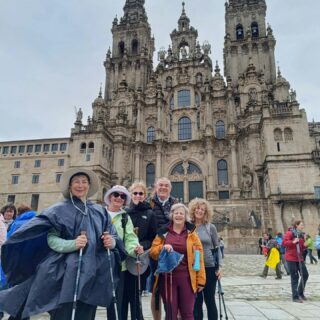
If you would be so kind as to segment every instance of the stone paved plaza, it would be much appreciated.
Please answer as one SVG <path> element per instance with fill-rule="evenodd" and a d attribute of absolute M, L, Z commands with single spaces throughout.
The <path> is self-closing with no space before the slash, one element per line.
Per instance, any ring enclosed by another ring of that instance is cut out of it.
<path fill-rule="evenodd" d="M 229 320 L 294 320 L 298 319 L 309 320 L 314 320 L 319 319 L 320 309 L 320 263 L 317 265 L 310 265 L 308 257 L 307 266 L 310 275 L 306 290 L 306 295 L 309 300 L 302 304 L 294 303 L 291 300 L 290 277 L 285 275 L 282 280 L 276 280 L 274 271 L 270 270 L 267 278 L 265 279 L 259 277 L 264 265 L 265 259 L 263 256 L 255 255 L 226 255 L 224 261 L 224 275 L 222 282 L 225 293 L 225 298 Z M 150 297 L 142 297 L 145 320 L 152 319 L 150 308 Z M 105 313 L 105 309 L 99 309 L 97 313 L 96 320 L 106 319 Z M 46 315 L 41 315 L 36 317 L 32 317 L 32 320 L 47 320 L 50 318 Z"/>

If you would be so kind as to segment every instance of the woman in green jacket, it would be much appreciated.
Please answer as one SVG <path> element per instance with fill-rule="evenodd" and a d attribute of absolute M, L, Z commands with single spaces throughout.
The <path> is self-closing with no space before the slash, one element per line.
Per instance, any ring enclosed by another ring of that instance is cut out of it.
<path fill-rule="evenodd" d="M 124 207 L 129 205 L 131 199 L 130 194 L 124 186 L 117 185 L 109 189 L 105 195 L 104 200 L 106 204 L 106 209 L 110 216 L 111 216 L 112 222 L 119 236 L 123 241 L 128 255 L 135 257 L 139 254 L 143 254 L 143 247 L 139 243 L 137 235 L 135 234 L 132 222 Z M 123 302 L 122 304 L 124 289 L 124 278 L 126 267 L 125 262 L 123 262 L 120 274 L 120 279 L 116 291 L 118 319 L 123 319 L 122 312 Z M 112 320 L 117 319 L 116 316 L 114 305 L 110 305 L 107 309 L 107 314 L 108 320 Z"/>
<path fill-rule="evenodd" d="M 317 260 L 312 254 L 312 252 L 314 248 L 314 244 L 313 240 L 309 234 L 307 234 L 306 237 L 306 243 L 307 247 L 308 255 L 310 259 L 310 263 L 313 264 L 315 261 L 316 265 L 318 261 Z"/>

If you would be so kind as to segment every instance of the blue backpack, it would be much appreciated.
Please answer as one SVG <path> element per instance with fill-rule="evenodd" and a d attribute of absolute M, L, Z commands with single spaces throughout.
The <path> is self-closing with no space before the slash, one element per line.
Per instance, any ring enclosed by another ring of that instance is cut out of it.
<path fill-rule="evenodd" d="M 316 237 L 315 246 L 317 250 L 320 250 L 320 235 L 317 235 Z"/>

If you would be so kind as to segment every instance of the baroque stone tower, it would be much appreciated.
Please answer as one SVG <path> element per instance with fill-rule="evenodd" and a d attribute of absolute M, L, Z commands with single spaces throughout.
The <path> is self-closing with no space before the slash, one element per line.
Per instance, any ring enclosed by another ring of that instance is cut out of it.
<path fill-rule="evenodd" d="M 265 0 L 231 0 L 224 5 L 226 10 L 225 17 L 225 30 L 226 28 L 224 51 L 224 63 L 225 69 L 224 76 L 231 77 L 233 84 L 237 83 L 239 75 L 245 72 L 250 60 L 256 68 L 257 72 L 263 74 L 267 83 L 273 83 L 276 78 L 276 73 L 274 52 L 276 42 L 271 27 L 266 25 L 266 5 Z"/>

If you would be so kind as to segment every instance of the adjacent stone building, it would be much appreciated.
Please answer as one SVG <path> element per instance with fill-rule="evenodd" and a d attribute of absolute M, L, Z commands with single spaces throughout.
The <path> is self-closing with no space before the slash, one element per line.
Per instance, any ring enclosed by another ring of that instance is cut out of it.
<path fill-rule="evenodd" d="M 104 192 L 113 184 L 122 184 L 129 186 L 134 180 L 144 180 L 151 189 L 156 178 L 168 176 L 173 183 L 173 194 L 186 204 L 195 196 L 207 198 L 213 204 L 215 215 L 214 220 L 226 241 L 230 251 L 252 252 L 256 250 L 257 239 L 263 231 L 277 232 L 286 230 L 294 217 L 303 219 L 309 232 L 314 233 L 320 221 L 319 205 L 320 191 L 319 167 L 320 159 L 320 124 L 308 123 L 305 112 L 299 105 L 295 92 L 276 66 L 274 53 L 276 41 L 271 28 L 265 21 L 267 8 L 265 0 L 229 0 L 225 6 L 224 73 L 210 58 L 210 43 L 198 43 L 198 32 L 191 24 L 183 4 L 177 27 L 171 32 L 171 42 L 167 50 L 162 49 L 158 52 L 159 64 L 153 67 L 154 43 L 143 0 L 125 0 L 123 16 L 119 20 L 115 18 L 112 25 L 113 43 L 107 53 L 104 63 L 106 74 L 104 93 L 100 92 L 92 105 L 92 115 L 85 124 L 80 109 L 69 139 L 0 142 L 0 165 L 2 176 L 0 187 L 1 204 L 11 200 L 31 202 L 38 201 L 39 210 L 59 199 L 59 176 L 67 167 L 85 166 L 94 170 L 100 177 L 102 186 L 95 200 L 102 201 Z M 41 167 L 35 167 L 35 161 L 41 161 Z M 38 184 L 33 181 L 35 175 L 39 175 Z M 58 162 L 63 160 L 64 164 L 59 166 Z M 24 145 L 25 151 L 19 149 Z"/>

